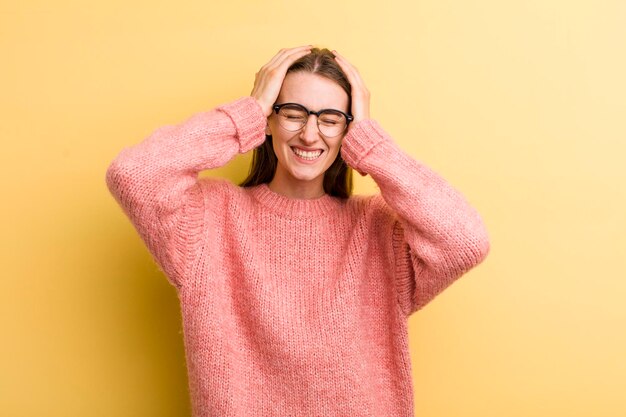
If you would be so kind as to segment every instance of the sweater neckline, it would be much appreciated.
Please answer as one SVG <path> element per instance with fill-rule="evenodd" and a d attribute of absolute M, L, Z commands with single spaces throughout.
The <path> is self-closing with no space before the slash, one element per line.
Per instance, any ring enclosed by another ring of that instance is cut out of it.
<path fill-rule="evenodd" d="M 327 193 L 320 197 L 311 199 L 304 199 L 292 198 L 274 191 L 270 189 L 267 183 L 263 183 L 250 188 L 250 193 L 267 209 L 284 217 L 316 217 L 330 213 L 338 207 L 341 203 L 339 198 L 331 196 Z"/>

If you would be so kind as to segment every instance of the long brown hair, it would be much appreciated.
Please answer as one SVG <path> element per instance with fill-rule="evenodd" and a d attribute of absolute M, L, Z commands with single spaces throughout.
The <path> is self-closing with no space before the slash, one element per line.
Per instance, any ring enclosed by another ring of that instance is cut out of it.
<path fill-rule="evenodd" d="M 335 60 L 332 52 L 327 49 L 312 48 L 310 53 L 294 62 L 287 71 L 287 75 L 291 72 L 310 72 L 327 78 L 334 81 L 345 90 L 349 97 L 348 108 L 351 109 L 351 87 L 345 75 Z M 248 187 L 270 182 L 274 177 L 277 165 L 277 158 L 274 152 L 271 135 L 266 135 L 266 140 L 262 145 L 254 149 L 252 160 L 247 178 L 238 185 Z M 324 173 L 323 186 L 325 192 L 330 195 L 341 198 L 348 198 L 352 194 L 353 186 L 353 170 L 345 163 L 339 152 L 334 162 Z"/>

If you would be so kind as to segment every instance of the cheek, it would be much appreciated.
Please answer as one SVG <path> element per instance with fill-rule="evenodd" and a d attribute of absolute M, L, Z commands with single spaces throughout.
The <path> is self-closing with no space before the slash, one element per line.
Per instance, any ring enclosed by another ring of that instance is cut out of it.
<path fill-rule="evenodd" d="M 335 143 L 331 145 L 331 152 L 335 153 L 333 154 L 338 154 L 340 150 L 342 142 L 342 140 L 340 140 Z"/>
<path fill-rule="evenodd" d="M 274 153 L 278 159 L 284 162 L 289 155 L 290 150 L 286 143 L 286 139 L 279 134 L 274 133 L 272 136 L 272 146 Z"/>
<path fill-rule="evenodd" d="M 278 157 L 280 155 L 281 151 L 280 146 L 280 141 L 276 137 L 274 134 L 272 137 L 272 147 L 276 156 Z"/>

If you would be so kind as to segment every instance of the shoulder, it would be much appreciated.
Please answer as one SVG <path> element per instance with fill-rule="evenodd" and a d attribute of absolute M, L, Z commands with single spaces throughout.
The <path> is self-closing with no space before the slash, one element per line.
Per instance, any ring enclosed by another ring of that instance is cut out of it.
<path fill-rule="evenodd" d="M 255 205 L 255 200 L 250 190 L 256 187 L 243 187 L 233 182 L 229 179 L 220 177 L 204 177 L 199 180 L 200 186 L 203 192 L 205 200 L 208 204 L 217 205 L 221 207 L 226 207 L 230 209 L 238 209 L 236 208 L 249 209 Z"/>
<path fill-rule="evenodd" d="M 354 200 L 353 204 L 359 206 L 366 212 L 371 215 L 386 215 L 393 214 L 393 212 L 381 194 L 377 193 L 378 194 L 365 195 L 361 195 L 352 197 L 350 198 Z"/>
<path fill-rule="evenodd" d="M 218 193 L 219 194 L 223 194 L 231 192 L 230 188 L 235 186 L 228 179 L 216 177 L 205 177 L 198 180 L 199 185 L 205 195 Z"/>
<path fill-rule="evenodd" d="M 352 209 L 358 217 L 365 218 L 376 223 L 385 222 L 394 222 L 396 218 L 395 213 L 387 203 L 380 193 L 367 195 L 354 195 L 349 198 L 346 203 L 347 207 Z"/>
<path fill-rule="evenodd" d="M 218 177 L 204 177 L 198 180 L 199 187 L 204 195 L 205 201 L 215 203 L 231 204 L 244 197 L 241 187 L 235 184 L 229 179 Z"/>

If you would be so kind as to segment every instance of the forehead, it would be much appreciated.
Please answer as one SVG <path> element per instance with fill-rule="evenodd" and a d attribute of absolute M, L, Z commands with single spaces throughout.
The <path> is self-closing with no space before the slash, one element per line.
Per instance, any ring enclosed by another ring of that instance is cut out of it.
<path fill-rule="evenodd" d="M 295 72 L 287 74 L 283 82 L 278 99 L 278 103 L 292 102 L 299 103 L 311 110 L 316 111 L 325 108 L 331 108 L 341 110 L 348 112 L 348 95 L 336 82 L 327 78 L 314 74 L 306 72 Z"/>

